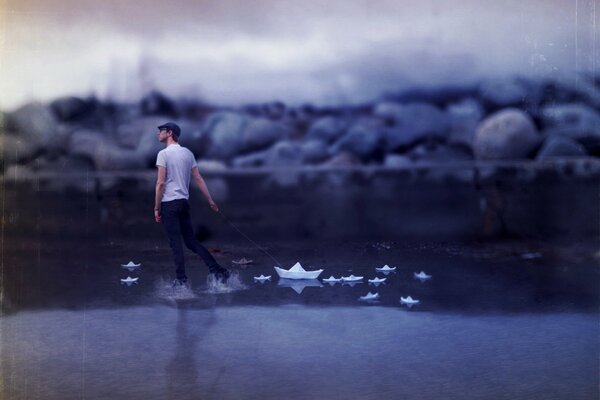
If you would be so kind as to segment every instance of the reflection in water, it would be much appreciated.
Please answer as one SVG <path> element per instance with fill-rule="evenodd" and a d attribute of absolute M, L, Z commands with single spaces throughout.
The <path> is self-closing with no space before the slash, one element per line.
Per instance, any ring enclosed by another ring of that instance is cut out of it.
<path fill-rule="evenodd" d="M 278 282 L 278 286 L 283 287 L 289 287 L 293 289 L 296 293 L 301 294 L 303 290 L 307 287 L 321 287 L 323 286 L 318 279 L 290 279 L 280 278 Z"/>

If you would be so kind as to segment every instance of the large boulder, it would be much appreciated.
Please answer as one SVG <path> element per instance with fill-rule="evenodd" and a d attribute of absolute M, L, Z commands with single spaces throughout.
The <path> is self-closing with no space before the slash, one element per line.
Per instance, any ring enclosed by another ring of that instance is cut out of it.
<path fill-rule="evenodd" d="M 544 142 L 536 157 L 537 160 L 542 160 L 563 157 L 577 157 L 586 156 L 587 153 L 582 145 L 575 141 L 566 137 L 560 136 L 549 136 Z"/>
<path fill-rule="evenodd" d="M 481 82 L 479 89 L 479 96 L 485 104 L 494 109 L 515 106 L 520 106 L 526 102 L 530 93 L 527 86 L 523 82 L 516 79 L 492 79 Z"/>
<path fill-rule="evenodd" d="M 374 110 L 374 115 L 385 120 L 391 126 L 384 131 L 385 145 L 388 152 L 391 152 L 409 147 L 418 142 L 434 139 L 446 139 L 449 124 L 447 116 L 438 108 L 433 105 L 425 103 L 411 103 L 407 104 L 385 103 L 379 103 Z"/>
<path fill-rule="evenodd" d="M 564 136 L 583 144 L 586 149 L 591 153 L 596 153 L 600 147 L 600 114 L 592 108 L 583 104 L 562 104 L 544 107 L 542 110 L 542 122 L 545 134 L 549 136 Z"/>
<path fill-rule="evenodd" d="M 91 100 L 86 100 L 76 97 L 68 96 L 66 97 L 62 97 L 55 100 L 50 103 L 50 108 L 58 120 L 63 121 L 72 121 L 85 116 L 93 112 L 96 106 L 95 101 Z"/>
<path fill-rule="evenodd" d="M 477 127 L 484 115 L 484 111 L 482 106 L 477 100 L 470 98 L 459 102 L 451 104 L 448 106 L 446 111 L 449 119 L 449 131 L 448 142 L 453 143 L 464 144 L 472 147 L 475 133 Z"/>
<path fill-rule="evenodd" d="M 30 161 L 33 157 L 35 153 L 35 149 L 26 142 L 21 139 L 20 137 L 12 133 L 2 133 L 0 136 L 0 158 L 1 162 L 6 168 L 10 165 Z"/>
<path fill-rule="evenodd" d="M 346 131 L 348 127 L 348 121 L 340 117 L 326 116 L 316 120 L 310 127 L 306 135 L 307 139 L 312 139 L 319 140 L 325 143 L 332 143 L 340 138 Z"/>
<path fill-rule="evenodd" d="M 368 161 L 379 156 L 382 151 L 382 127 L 379 121 L 370 119 L 364 119 L 355 122 L 350 128 L 347 133 L 343 136 L 330 147 L 329 151 L 331 155 L 338 154 L 342 152 L 349 152 L 353 154 L 364 162 Z"/>
<path fill-rule="evenodd" d="M 142 114 L 147 115 L 177 116 L 177 111 L 176 106 L 174 101 L 169 98 L 165 95 L 158 91 L 154 90 L 149 93 L 142 98 L 140 102 L 140 109 Z"/>
<path fill-rule="evenodd" d="M 30 146 L 34 152 L 41 150 L 45 150 L 49 152 L 56 152 L 62 150 L 65 146 L 68 137 L 61 135 L 58 129 L 58 124 L 52 112 L 45 106 L 40 103 L 30 103 L 19 108 L 13 112 L 6 115 L 6 121 L 5 125 L 6 131 L 15 133 L 17 135 Z"/>
<path fill-rule="evenodd" d="M 521 110 L 509 108 L 502 110 L 491 115 L 482 121 L 477 128 L 473 148 L 476 158 L 481 159 L 517 159 L 526 158 L 541 144 L 542 136 L 538 132 L 530 116 Z"/>
<path fill-rule="evenodd" d="M 329 154 L 327 145 L 320 140 L 315 139 L 311 139 L 306 141 L 302 143 L 300 149 L 301 149 L 303 164 L 317 164 L 322 162 L 327 159 Z"/>
<path fill-rule="evenodd" d="M 301 145 L 299 143 L 286 140 L 277 143 L 268 149 L 240 156 L 234 158 L 231 163 L 233 167 L 237 168 L 260 167 L 279 167 L 300 166 L 303 161 L 303 157 Z"/>
<path fill-rule="evenodd" d="M 143 158 L 138 152 L 120 147 L 113 144 L 106 140 L 98 133 L 86 130 L 78 130 L 71 136 L 69 144 L 69 154 L 73 157 L 81 157 L 86 158 L 92 161 L 96 169 L 102 171 L 129 170 L 141 169 L 146 166 Z"/>
<path fill-rule="evenodd" d="M 237 155 L 255 151 L 269 147 L 274 143 L 280 140 L 288 138 L 291 134 L 291 129 L 287 126 L 281 123 L 263 118 L 254 118 L 232 112 L 222 112 L 211 115 L 205 123 L 203 131 L 204 131 L 202 140 L 206 150 L 205 154 L 207 157 L 228 160 Z"/>

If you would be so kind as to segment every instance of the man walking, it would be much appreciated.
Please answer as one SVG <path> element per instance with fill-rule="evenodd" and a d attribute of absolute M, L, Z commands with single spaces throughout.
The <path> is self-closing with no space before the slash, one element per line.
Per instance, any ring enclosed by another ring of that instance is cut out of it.
<path fill-rule="evenodd" d="M 160 142 L 166 144 L 166 148 L 158 152 L 156 164 L 158 172 L 155 194 L 154 218 L 157 223 L 163 222 L 172 249 L 176 270 L 177 279 L 174 281 L 174 285 L 184 285 L 187 281 L 183 254 L 182 239 L 187 248 L 199 255 L 217 280 L 225 283 L 231 274 L 228 270 L 220 266 L 209 252 L 194 236 L 190 215 L 189 198 L 189 185 L 191 176 L 215 213 L 219 211 L 218 207 L 212 198 L 204 180 L 200 174 L 193 153 L 188 149 L 179 145 L 178 141 L 181 133 L 180 127 L 172 121 L 158 127 L 159 131 L 157 135 Z"/>

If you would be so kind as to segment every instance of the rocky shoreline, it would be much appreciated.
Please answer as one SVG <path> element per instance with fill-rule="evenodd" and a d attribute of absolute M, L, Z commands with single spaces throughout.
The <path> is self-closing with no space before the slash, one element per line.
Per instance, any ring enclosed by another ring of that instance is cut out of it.
<path fill-rule="evenodd" d="M 197 100 L 176 100 L 158 92 L 152 92 L 135 104 L 122 104 L 90 98 L 63 97 L 46 104 L 30 103 L 8 113 L 0 113 L 1 142 L 3 171 L 9 175 L 16 165 L 22 173 L 78 171 L 141 171 L 153 168 L 156 154 L 163 146 L 155 138 L 156 127 L 167 120 L 176 120 L 182 128 L 181 144 L 193 150 L 205 170 L 237 170 L 261 167 L 274 169 L 307 166 L 328 168 L 371 167 L 407 168 L 435 164 L 440 166 L 484 160 L 549 161 L 574 157 L 596 159 L 600 154 L 600 77 L 581 76 L 576 79 L 535 79 L 518 77 L 486 81 L 470 86 L 419 88 L 386 94 L 369 104 L 337 107 L 289 106 L 279 102 L 230 108 L 213 106 Z"/>

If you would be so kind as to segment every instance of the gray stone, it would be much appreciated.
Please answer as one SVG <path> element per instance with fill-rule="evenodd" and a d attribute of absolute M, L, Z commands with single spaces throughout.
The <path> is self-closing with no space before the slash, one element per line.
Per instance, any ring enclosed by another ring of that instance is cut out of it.
<path fill-rule="evenodd" d="M 206 151 L 205 155 L 210 158 L 221 159 L 230 159 L 239 153 L 243 147 L 242 140 L 243 132 L 248 122 L 248 117 L 234 112 L 219 112 L 210 115 L 204 124 L 204 138 Z"/>
<path fill-rule="evenodd" d="M 477 126 L 484 116 L 484 112 L 483 108 L 479 102 L 473 98 L 469 98 L 454 104 L 450 104 L 446 109 L 449 121 L 449 131 L 448 142 L 455 143 L 465 144 L 472 147 L 475 133 Z"/>
<path fill-rule="evenodd" d="M 353 154 L 349 152 L 342 152 L 335 155 L 325 162 L 320 165 L 328 167 L 348 167 L 357 166 L 361 165 L 361 161 Z"/>
<path fill-rule="evenodd" d="M 237 168 L 242 168 L 259 167 L 264 166 L 268 151 L 262 151 L 239 156 L 234 158 L 231 162 L 232 167 Z"/>
<path fill-rule="evenodd" d="M 571 157 L 586 156 L 587 153 L 582 145 L 575 141 L 563 136 L 549 136 L 544 142 L 536 157 L 537 160 L 542 160 L 560 157 Z"/>
<path fill-rule="evenodd" d="M 4 133 L 0 135 L 0 156 L 3 164 L 6 166 L 31 160 L 36 152 L 34 147 L 31 146 L 19 136 L 12 133 Z"/>
<path fill-rule="evenodd" d="M 315 139 L 311 139 L 306 141 L 301 144 L 302 159 L 304 164 L 316 164 L 322 162 L 328 158 L 328 149 L 326 144 L 320 140 Z"/>
<path fill-rule="evenodd" d="M 332 143 L 338 139 L 344 134 L 348 127 L 348 122 L 342 118 L 331 116 L 326 116 L 315 121 L 310 127 L 306 135 L 308 139 L 313 139 L 320 140 L 326 143 Z"/>
<path fill-rule="evenodd" d="M 562 104 L 542 108 L 542 123 L 545 128 L 544 133 L 549 136 L 554 136 L 558 135 L 567 137 L 583 144 L 589 152 L 595 152 L 600 146 L 600 114 L 589 106 L 582 104 Z"/>
<path fill-rule="evenodd" d="M 353 154 L 364 161 L 368 161 L 382 151 L 382 128 L 379 121 L 370 119 L 363 119 L 355 122 L 350 128 L 346 134 L 333 144 L 329 150 L 330 154 L 334 155 L 345 151 Z"/>
<path fill-rule="evenodd" d="M 61 121 L 71 121 L 82 117 L 90 113 L 94 110 L 95 106 L 94 102 L 89 100 L 84 100 L 80 98 L 71 96 L 62 97 L 55 100 L 50 103 L 50 107 L 56 117 Z"/>
<path fill-rule="evenodd" d="M 221 161 L 217 160 L 198 160 L 197 163 L 200 172 L 212 172 L 223 171 L 227 170 L 227 165 Z"/>
<path fill-rule="evenodd" d="M 404 155 L 394 154 L 387 154 L 384 161 L 384 166 L 392 168 L 399 168 L 413 166 L 414 164 L 413 160 L 409 157 Z"/>
<path fill-rule="evenodd" d="M 269 147 L 278 141 L 289 138 L 291 135 L 291 129 L 287 126 L 281 123 L 262 118 L 251 118 L 243 131 L 242 146 L 241 151 L 243 152 L 260 150 Z"/>
<path fill-rule="evenodd" d="M 391 123 L 391 127 L 385 130 L 384 134 L 386 150 L 390 152 L 410 146 L 417 142 L 436 138 L 441 139 L 446 139 L 449 125 L 448 118 L 440 109 L 433 105 L 425 103 L 398 104 L 394 103 L 380 103 L 375 108 L 374 115 Z"/>
<path fill-rule="evenodd" d="M 158 91 L 154 90 L 149 93 L 142 98 L 140 102 L 140 107 L 142 114 L 148 115 L 152 115 L 173 116 L 177 114 L 175 103 L 165 95 Z"/>
<path fill-rule="evenodd" d="M 46 107 L 39 103 L 31 103 L 21 107 L 15 111 L 6 115 L 6 130 L 15 133 L 35 151 L 43 149 L 52 152 L 58 151 L 64 148 L 68 138 L 58 135 L 57 122 L 50 110 Z"/>
<path fill-rule="evenodd" d="M 281 167 L 298 166 L 302 164 L 303 158 L 302 150 L 300 144 L 292 141 L 282 141 L 277 143 L 271 148 L 268 151 L 265 160 L 265 166 Z"/>
<path fill-rule="evenodd" d="M 541 143 L 542 137 L 538 132 L 530 116 L 521 110 L 508 108 L 495 113 L 483 120 L 479 125 L 476 132 L 473 149 L 477 159 L 514 159 L 527 158 L 530 153 Z"/>
<path fill-rule="evenodd" d="M 85 130 L 81 130 L 74 133 L 71 137 L 69 144 L 69 155 L 76 157 L 83 157 L 92 160 L 96 169 L 102 171 L 107 171 L 136 169 L 140 169 L 146 166 L 142 156 L 138 152 L 120 147 L 109 142 L 97 133 Z"/>
<path fill-rule="evenodd" d="M 491 80 L 486 80 L 482 82 L 479 88 L 479 95 L 481 100 L 495 108 L 514 106 L 518 106 L 522 104 L 526 101 L 528 94 L 528 89 L 523 83 L 514 79 L 495 79 Z"/>

